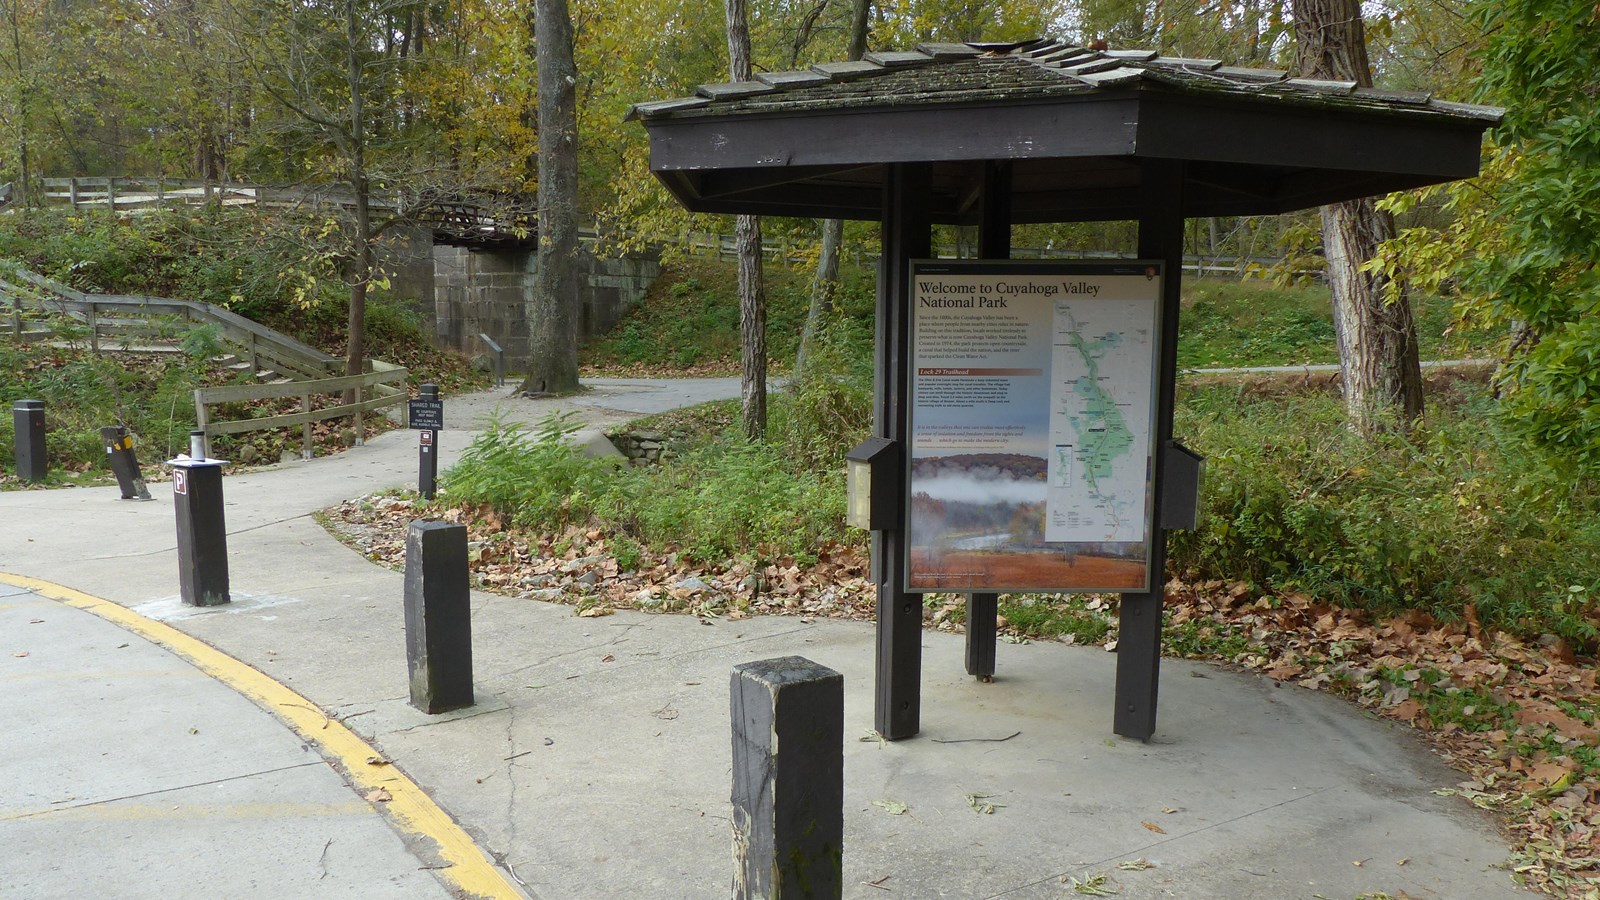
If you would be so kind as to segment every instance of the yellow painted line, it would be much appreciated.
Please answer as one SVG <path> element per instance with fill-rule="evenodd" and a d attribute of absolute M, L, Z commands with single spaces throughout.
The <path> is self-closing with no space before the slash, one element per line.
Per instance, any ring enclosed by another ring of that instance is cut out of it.
<path fill-rule="evenodd" d="M 466 894 L 495 900 L 524 897 L 453 819 L 414 783 L 391 765 L 372 766 L 366 760 L 380 754 L 340 722 L 326 716 L 307 699 L 261 672 L 168 625 L 143 616 L 117 604 L 51 582 L 0 572 L 0 580 L 96 615 L 163 646 L 285 721 L 297 734 L 339 762 L 353 784 L 363 793 L 382 787 L 393 799 L 380 804 L 400 829 L 434 840 L 445 867 L 434 871 Z"/>

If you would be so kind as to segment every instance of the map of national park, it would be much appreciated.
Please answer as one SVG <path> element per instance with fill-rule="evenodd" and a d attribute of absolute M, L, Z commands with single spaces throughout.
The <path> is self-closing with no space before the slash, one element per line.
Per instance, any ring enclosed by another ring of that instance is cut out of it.
<path fill-rule="evenodd" d="M 1052 542 L 1138 542 L 1146 539 L 1146 505 L 1153 375 L 1154 304 L 1061 299 L 1054 304 L 1053 348 L 1045 539 Z"/>

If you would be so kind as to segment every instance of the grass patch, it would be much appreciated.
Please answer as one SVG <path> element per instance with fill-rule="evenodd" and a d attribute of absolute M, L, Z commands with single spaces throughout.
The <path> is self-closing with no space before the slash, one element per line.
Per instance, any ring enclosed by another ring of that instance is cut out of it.
<path fill-rule="evenodd" d="M 1337 350 L 1328 287 L 1316 284 L 1283 287 L 1261 280 L 1240 281 L 1230 278 L 1186 278 L 1184 283 L 1179 358 L 1180 368 L 1239 367 L 1338 363 Z M 1413 299 L 1422 359 L 1482 358 L 1495 355 L 1499 335 L 1457 328 L 1449 301 L 1429 296 Z"/>
<path fill-rule="evenodd" d="M 681 451 L 671 466 L 635 468 L 583 457 L 569 449 L 563 438 L 575 428 L 570 421 L 551 418 L 532 433 L 518 424 L 497 423 L 478 437 L 443 479 L 441 497 L 452 503 L 488 508 L 516 527 L 545 535 L 592 522 L 628 541 L 629 566 L 637 565 L 641 547 L 679 554 L 704 564 L 736 557 L 771 559 L 814 553 L 819 545 L 846 540 L 842 471 L 798 471 L 774 443 L 749 443 L 732 431 L 713 435 Z"/>
<path fill-rule="evenodd" d="M 581 349 L 581 362 L 588 371 L 671 371 L 710 374 L 736 374 L 739 360 L 737 273 L 732 261 L 692 257 L 673 262 L 644 299 L 608 333 Z M 1259 279 L 1242 281 L 1231 278 L 1186 278 L 1184 286 L 1179 363 L 1184 368 L 1236 367 L 1337 363 L 1337 355 L 1328 288 L 1321 284 L 1282 287 Z M 786 371 L 793 363 L 810 296 L 812 269 L 770 264 L 765 269 L 769 321 L 768 348 L 772 371 Z M 1413 301 L 1423 359 L 1493 356 L 1500 336 L 1457 329 L 1448 300 L 1422 296 Z M 851 322 L 870 335 L 874 305 L 874 283 L 871 269 L 845 264 L 833 320 Z"/>
<path fill-rule="evenodd" d="M 0 343 L 0 404 L 8 411 L 16 400 L 37 399 L 45 401 L 46 445 L 54 485 L 78 484 L 86 474 L 93 482 L 105 468 L 105 454 L 98 428 L 122 422 L 137 437 L 136 451 L 142 461 L 153 462 L 175 448 L 187 448 L 187 433 L 194 423 L 192 390 L 205 383 L 226 379 L 226 374 L 196 357 L 104 356 L 80 348 Z M 15 457 L 14 419 L 9 413 L 0 418 L 0 462 L 9 468 Z"/>
<path fill-rule="evenodd" d="M 1101 644 L 1112 631 L 1112 624 L 1106 613 L 1085 609 L 1082 599 L 1074 595 L 1003 595 L 998 605 L 1000 614 L 1017 633 L 1026 637 L 1058 639 L 1070 636 L 1072 641 L 1081 644 Z"/>
<path fill-rule="evenodd" d="M 631 310 L 609 333 L 591 342 L 580 351 L 580 362 L 589 371 L 678 370 L 705 374 L 738 372 L 740 351 L 737 271 L 733 261 L 691 257 L 675 262 L 652 287 L 646 299 Z M 810 269 L 768 264 L 764 271 L 768 321 L 767 347 L 771 371 L 787 371 L 794 362 L 809 303 L 813 273 Z M 875 301 L 874 273 L 865 267 L 843 264 L 833 320 L 852 320 L 870 335 Z"/>

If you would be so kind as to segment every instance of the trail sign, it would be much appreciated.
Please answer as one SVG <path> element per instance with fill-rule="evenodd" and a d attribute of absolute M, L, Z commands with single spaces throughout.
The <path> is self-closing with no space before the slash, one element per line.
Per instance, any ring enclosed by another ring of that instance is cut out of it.
<path fill-rule="evenodd" d="M 443 401 L 439 399 L 410 399 L 408 403 L 408 421 L 410 429 L 442 430 L 444 426 L 443 417 Z"/>

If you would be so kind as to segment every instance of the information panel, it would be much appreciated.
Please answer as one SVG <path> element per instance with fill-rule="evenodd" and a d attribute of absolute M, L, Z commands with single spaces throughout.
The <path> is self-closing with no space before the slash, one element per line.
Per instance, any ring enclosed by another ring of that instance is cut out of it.
<path fill-rule="evenodd" d="M 443 414 L 443 401 L 436 399 L 409 399 L 408 404 L 408 424 L 410 429 L 440 430 L 444 429 Z"/>
<path fill-rule="evenodd" d="M 1122 260 L 1061 263 L 914 261 L 912 265 L 912 342 L 907 589 L 913 591 L 1140 591 L 1148 589 L 1152 509 L 1152 468 L 1161 285 L 1161 263 Z"/>

